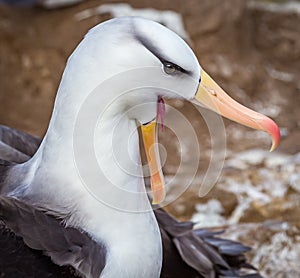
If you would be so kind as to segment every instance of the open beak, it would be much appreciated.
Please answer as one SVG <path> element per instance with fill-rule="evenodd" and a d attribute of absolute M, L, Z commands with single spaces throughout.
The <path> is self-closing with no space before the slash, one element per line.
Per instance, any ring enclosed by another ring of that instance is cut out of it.
<path fill-rule="evenodd" d="M 271 136 L 272 140 L 272 146 L 270 150 L 271 152 L 278 146 L 280 139 L 280 132 L 278 127 L 275 122 L 266 116 L 256 112 L 240 104 L 226 94 L 224 90 L 202 69 L 201 77 L 201 81 L 193 103 L 197 104 L 197 102 L 203 106 L 229 119 L 254 129 L 261 130 L 267 132 Z"/>
<path fill-rule="evenodd" d="M 204 70 L 202 70 L 201 77 L 201 81 L 197 92 L 193 100 L 193 103 L 198 104 L 216 112 L 217 113 L 227 118 L 246 126 L 259 130 L 266 131 L 272 137 L 272 146 L 270 151 L 272 151 L 278 146 L 280 139 L 280 132 L 278 127 L 275 122 L 266 116 L 245 107 L 234 100 L 229 96 L 225 92 Z M 141 126 L 142 134 L 146 155 L 150 170 L 150 175 L 151 187 L 153 194 L 153 204 L 158 204 L 162 202 L 165 197 L 164 182 L 159 155 L 158 149 L 156 127 L 156 120 L 155 120 L 147 124 Z"/>
<path fill-rule="evenodd" d="M 152 204 L 158 204 L 163 201 L 165 197 L 164 180 L 161 168 L 160 158 L 159 156 L 157 140 L 156 124 L 156 120 L 154 120 L 149 123 L 141 126 L 142 135 L 147 159 L 150 171 L 150 178 L 151 188 L 153 195 Z"/>

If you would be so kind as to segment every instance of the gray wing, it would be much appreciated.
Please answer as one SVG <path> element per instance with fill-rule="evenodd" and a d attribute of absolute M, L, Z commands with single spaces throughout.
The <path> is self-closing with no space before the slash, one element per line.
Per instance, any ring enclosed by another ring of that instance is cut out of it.
<path fill-rule="evenodd" d="M 244 253 L 251 249 L 245 246 L 240 243 L 216 237 L 220 232 L 212 232 L 205 229 L 193 230 L 193 222 L 179 222 L 168 213 L 162 209 L 157 209 L 154 211 L 159 225 L 162 237 L 164 255 L 163 258 L 163 265 L 161 277 L 166 278 L 175 277 L 179 278 L 190 277 L 190 278 L 203 277 L 207 278 L 214 277 L 233 277 L 262 278 L 256 271 L 254 267 L 247 263 Z M 245 274 L 249 273 L 249 268 L 253 274 Z"/>
<path fill-rule="evenodd" d="M 23 132 L 6 126 L 0 125 L 0 159 L 12 162 L 21 163 L 27 161 L 36 151 L 41 143 L 41 139 Z"/>
<path fill-rule="evenodd" d="M 78 277 L 72 267 L 66 266 L 62 267 L 55 264 L 51 261 L 50 257 L 43 255 L 42 251 L 34 250 L 28 247 L 23 241 L 21 237 L 17 236 L 0 221 L 0 277 L 5 278 L 35 277 L 52 278 L 58 277 L 63 278 L 73 278 Z"/>
<path fill-rule="evenodd" d="M 58 269 L 52 262 L 52 265 L 42 253 L 36 253 L 37 249 L 51 257 L 52 261 L 59 266 L 71 265 L 72 266 L 88 277 L 99 277 L 105 264 L 106 250 L 102 244 L 93 240 L 88 234 L 81 230 L 70 227 L 64 227 L 62 217 L 55 217 L 49 212 L 43 211 L 21 201 L 15 198 L 4 196 L 0 196 L 0 219 L 4 222 L 0 226 L 1 244 L 0 248 L 2 252 L 0 259 L 3 259 L 7 265 L 7 269 L 1 269 L 0 276 L 4 273 L 16 273 L 17 269 L 17 258 L 26 253 L 26 258 L 22 258 L 23 264 L 26 259 L 28 263 L 24 270 L 28 269 L 27 276 L 32 277 L 36 277 L 36 271 L 42 267 L 44 268 L 43 276 L 47 277 L 73 277 L 72 273 L 64 268 Z M 42 140 L 21 131 L 4 126 L 0 126 L 0 192 L 10 171 L 13 171 L 14 164 L 24 162 L 31 158 L 38 148 Z M 10 239 L 9 243 L 1 239 L 8 237 L 8 234 Z M 7 226 L 16 235 L 12 237 L 12 233 L 7 231 Z M 15 265 L 7 260 L 14 253 L 14 257 L 10 259 Z M 22 239 L 27 245 L 21 245 Z M 33 261 L 28 262 L 28 257 Z M 3 260 L 0 265 L 5 265 Z M 32 266 L 33 262 L 37 264 Z"/>
<path fill-rule="evenodd" d="M 60 266 L 65 265 L 70 265 L 86 275 L 86 277 L 99 277 L 105 265 L 106 249 L 102 244 L 93 240 L 87 233 L 71 227 L 64 227 L 60 219 L 48 214 L 14 198 L 4 197 L 0 197 L 0 215 L 5 224 L 17 235 L 22 237 L 27 246 L 35 250 L 40 250 L 50 256 L 53 262 Z"/>

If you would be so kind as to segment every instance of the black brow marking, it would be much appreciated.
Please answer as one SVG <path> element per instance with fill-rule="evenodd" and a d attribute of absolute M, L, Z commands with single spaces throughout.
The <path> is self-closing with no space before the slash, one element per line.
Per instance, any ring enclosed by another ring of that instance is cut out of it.
<path fill-rule="evenodd" d="M 134 37 L 137 41 L 138 41 L 155 56 L 160 60 L 162 64 L 167 65 L 165 64 L 169 63 L 175 66 L 177 70 L 183 73 L 190 75 L 192 75 L 192 72 L 181 67 L 175 63 L 169 60 L 169 58 L 163 56 L 163 55 L 159 49 L 155 46 L 153 44 L 149 39 L 137 32 L 135 26 L 133 27 Z"/>

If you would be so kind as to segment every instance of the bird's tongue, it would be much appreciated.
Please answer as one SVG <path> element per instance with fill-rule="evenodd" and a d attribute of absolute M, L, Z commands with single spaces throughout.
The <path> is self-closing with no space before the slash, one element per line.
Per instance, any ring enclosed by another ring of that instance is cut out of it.
<path fill-rule="evenodd" d="M 162 131 L 164 131 L 164 127 L 165 111 L 165 103 L 162 97 L 158 97 L 157 108 L 157 114 L 156 118 L 157 120 L 161 119 Z"/>

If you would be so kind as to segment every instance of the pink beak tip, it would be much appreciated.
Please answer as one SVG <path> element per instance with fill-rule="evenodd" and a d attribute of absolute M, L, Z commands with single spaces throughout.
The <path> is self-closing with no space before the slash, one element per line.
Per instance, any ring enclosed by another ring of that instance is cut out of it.
<path fill-rule="evenodd" d="M 268 122 L 268 127 L 267 131 L 270 135 L 272 139 L 272 145 L 270 151 L 271 152 L 275 150 L 278 146 L 280 141 L 280 130 L 276 123 L 272 120 L 270 118 L 269 124 Z"/>

